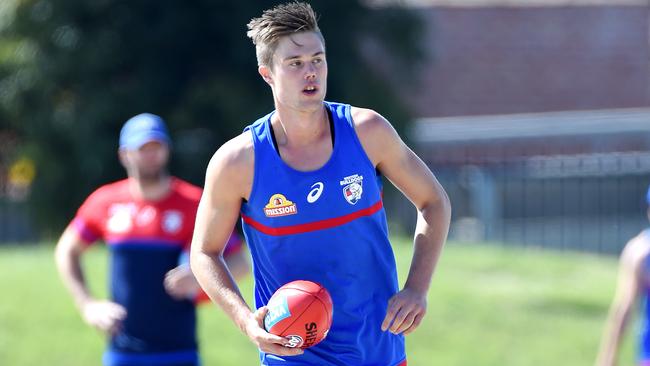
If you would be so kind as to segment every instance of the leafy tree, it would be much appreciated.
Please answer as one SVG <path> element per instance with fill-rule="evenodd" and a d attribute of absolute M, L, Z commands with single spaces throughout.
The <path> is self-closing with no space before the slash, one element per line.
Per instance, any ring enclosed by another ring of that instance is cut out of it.
<path fill-rule="evenodd" d="M 13 21 L 0 34 L 0 81 L 0 121 L 22 139 L 21 151 L 37 161 L 38 173 L 30 200 L 45 233 L 59 232 L 86 195 L 100 184 L 123 177 L 124 173 L 116 158 L 117 138 L 121 124 L 132 115 L 146 111 L 161 115 L 168 123 L 174 137 L 172 173 L 201 185 L 208 160 L 219 145 L 240 132 L 245 125 L 273 108 L 270 90 L 258 75 L 254 49 L 246 34 L 246 22 L 277 2 L 197 0 L 179 1 L 125 0 L 26 0 L 17 2 Z M 416 15 L 405 9 L 368 8 L 363 1 L 323 0 L 311 3 L 321 18 L 320 25 L 326 39 L 330 72 L 328 98 L 376 108 L 398 125 L 408 120 L 408 115 L 388 86 L 378 66 L 386 61 L 377 55 L 390 53 L 404 66 L 422 55 L 417 45 L 422 24 Z M 390 69 L 391 73 L 409 78 L 408 67 Z M 368 53 L 369 46 L 378 45 L 383 52 L 372 55 Z"/>

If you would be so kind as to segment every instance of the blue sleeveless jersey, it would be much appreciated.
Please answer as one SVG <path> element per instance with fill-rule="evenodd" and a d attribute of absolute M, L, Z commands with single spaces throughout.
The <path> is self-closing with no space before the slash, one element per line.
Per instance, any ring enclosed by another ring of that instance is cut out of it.
<path fill-rule="evenodd" d="M 639 361 L 650 361 L 650 300 L 649 302 L 650 294 L 650 284 L 646 278 L 650 278 L 650 256 L 645 258 L 644 273 L 646 280 L 646 282 L 643 287 L 641 312 L 642 310 L 641 318 L 641 322 L 639 342 L 639 356 L 638 354 Z M 640 234 L 645 236 L 646 240 L 650 240 L 650 229 L 646 229 Z"/>
<path fill-rule="evenodd" d="M 293 280 L 309 280 L 320 283 L 330 292 L 334 306 L 332 327 L 325 340 L 299 356 L 283 357 L 261 353 L 261 360 L 264 365 L 369 365 L 394 366 L 405 360 L 404 337 L 380 330 L 389 298 L 399 291 L 394 256 L 388 237 L 386 217 L 383 207 L 381 179 L 362 147 L 352 124 L 349 105 L 325 102 L 333 120 L 334 145 L 332 155 L 324 166 L 314 171 L 303 172 L 293 169 L 282 160 L 272 141 L 270 120 L 273 112 L 246 128 L 252 132 L 255 154 L 254 180 L 249 200 L 242 205 L 243 230 L 253 258 L 253 269 L 255 281 L 255 307 L 265 306 L 276 289 Z"/>

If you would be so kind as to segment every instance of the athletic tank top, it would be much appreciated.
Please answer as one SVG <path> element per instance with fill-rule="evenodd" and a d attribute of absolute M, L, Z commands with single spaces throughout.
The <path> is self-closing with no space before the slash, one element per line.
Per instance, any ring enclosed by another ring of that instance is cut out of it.
<path fill-rule="evenodd" d="M 389 240 L 386 217 L 382 202 L 382 183 L 379 175 L 363 149 L 354 129 L 349 105 L 325 102 L 325 106 L 330 112 L 334 146 L 329 160 L 319 169 L 312 171 L 299 171 L 284 163 L 274 145 L 270 121 L 274 111 L 246 128 L 252 133 L 255 157 L 254 178 L 249 200 L 242 205 L 241 213 L 243 230 L 253 258 L 253 270 L 255 282 L 255 306 L 259 308 L 267 303 L 276 289 L 293 280 L 309 280 L 320 283 L 330 292 L 333 302 L 333 322 L 329 333 L 323 341 L 299 356 L 283 357 L 261 353 L 261 360 L 263 365 L 397 365 L 405 359 L 404 337 L 380 330 L 389 298 L 399 291 L 394 256 Z"/>
<path fill-rule="evenodd" d="M 639 349 L 639 356 L 638 354 L 639 361 L 650 361 L 650 300 L 649 302 L 650 294 L 650 256 L 647 256 L 644 264 L 644 276 L 646 279 L 643 287 L 641 312 L 642 311 L 641 317 L 639 344 L 638 351 Z M 646 229 L 640 234 L 645 236 L 645 240 L 650 240 L 650 229 Z"/>

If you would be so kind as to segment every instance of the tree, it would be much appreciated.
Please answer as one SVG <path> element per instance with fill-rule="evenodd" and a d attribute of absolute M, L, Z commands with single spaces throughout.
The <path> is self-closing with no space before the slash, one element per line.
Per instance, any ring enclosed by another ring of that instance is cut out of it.
<path fill-rule="evenodd" d="M 161 115 L 169 124 L 174 139 L 172 172 L 201 186 L 207 161 L 218 146 L 241 131 L 244 126 L 273 107 L 269 89 L 258 75 L 254 48 L 245 35 L 247 22 L 275 2 L 198 0 L 185 1 L 119 0 L 35 0 L 18 2 L 13 20 L 0 34 L 0 39 L 13 56 L 3 58 L 0 47 L 0 84 L 4 89 L 0 94 L 0 117 L 22 140 L 21 150 L 37 162 L 38 173 L 30 200 L 45 233 L 59 232 L 86 195 L 100 184 L 123 177 L 124 173 L 116 158 L 117 138 L 121 124 L 132 115 L 146 111 Z M 395 97 L 375 65 L 378 60 L 364 54 L 363 43 L 380 44 L 398 57 L 413 61 L 421 54 L 417 40 L 422 25 L 417 16 L 406 9 L 369 9 L 362 1 L 322 0 L 311 3 L 321 18 L 320 25 L 326 37 L 330 73 L 328 99 L 345 101 L 377 108 L 399 126 L 408 119 L 408 114 Z"/>

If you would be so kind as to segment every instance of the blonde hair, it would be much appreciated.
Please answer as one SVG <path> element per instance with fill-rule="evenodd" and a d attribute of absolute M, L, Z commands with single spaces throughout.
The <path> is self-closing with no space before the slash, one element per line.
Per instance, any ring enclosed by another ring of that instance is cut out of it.
<path fill-rule="evenodd" d="M 257 18 L 253 18 L 247 25 L 248 30 L 247 35 L 253 42 L 256 47 L 256 55 L 259 66 L 272 66 L 272 59 L 278 45 L 278 41 L 281 37 L 300 32 L 315 32 L 321 39 L 325 43 L 321 32 L 317 23 L 317 17 L 311 6 L 306 3 L 296 1 L 279 5 L 271 9 L 265 10 L 261 16 Z"/>

